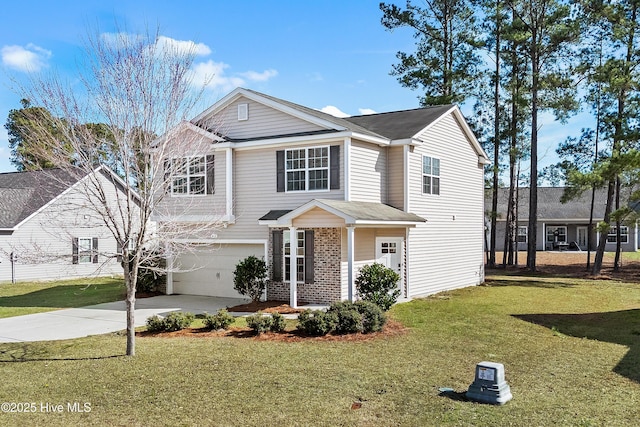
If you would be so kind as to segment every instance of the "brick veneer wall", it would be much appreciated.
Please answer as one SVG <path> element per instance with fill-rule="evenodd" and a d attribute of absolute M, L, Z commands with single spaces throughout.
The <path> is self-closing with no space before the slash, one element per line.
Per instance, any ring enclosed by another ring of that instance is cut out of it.
<path fill-rule="evenodd" d="M 297 289 L 298 303 L 304 302 L 318 304 L 327 304 L 341 300 L 340 268 L 341 262 L 341 230 L 337 228 L 313 228 L 314 234 L 314 284 L 299 283 Z M 290 296 L 289 283 L 270 281 L 267 287 L 267 299 L 289 301 Z M 269 232 L 268 256 L 270 270 L 273 257 L 272 236 Z"/>

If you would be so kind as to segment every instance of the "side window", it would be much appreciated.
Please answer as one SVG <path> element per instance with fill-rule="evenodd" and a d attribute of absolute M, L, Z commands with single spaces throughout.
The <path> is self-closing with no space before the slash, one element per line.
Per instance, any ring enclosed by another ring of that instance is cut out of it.
<path fill-rule="evenodd" d="M 185 195 L 186 196 L 214 194 L 214 155 L 208 155 L 206 156 L 193 156 L 173 158 L 165 162 L 165 179 L 169 180 L 168 186 L 172 195 L 177 196 Z"/>
<path fill-rule="evenodd" d="M 92 238 L 72 238 L 72 263 L 75 264 L 98 263 L 98 240 L 97 236 Z"/>
<path fill-rule="evenodd" d="M 422 182 L 422 190 L 423 194 L 427 194 L 440 195 L 440 159 L 423 155 Z"/>

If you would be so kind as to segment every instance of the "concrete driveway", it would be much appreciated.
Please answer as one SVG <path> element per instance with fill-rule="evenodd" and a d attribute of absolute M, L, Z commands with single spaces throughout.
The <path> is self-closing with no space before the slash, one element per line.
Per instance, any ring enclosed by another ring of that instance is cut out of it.
<path fill-rule="evenodd" d="M 78 308 L 73 308 L 47 312 L 0 319 L 0 343 L 16 342 L 59 340 L 69 339 L 114 332 L 126 329 L 126 322 L 125 301 L 119 301 Z M 164 295 L 140 299 L 136 300 L 135 321 L 136 326 L 143 326 L 147 318 L 155 314 L 164 315 L 172 311 L 184 311 L 196 314 L 207 312 L 212 314 L 223 308 L 230 307 L 248 302 L 244 299 L 225 298 L 183 295 Z"/>

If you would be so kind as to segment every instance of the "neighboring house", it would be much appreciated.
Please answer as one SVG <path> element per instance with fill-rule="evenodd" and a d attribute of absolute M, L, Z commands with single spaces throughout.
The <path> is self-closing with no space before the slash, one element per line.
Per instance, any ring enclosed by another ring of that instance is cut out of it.
<path fill-rule="evenodd" d="M 591 199 L 591 191 L 586 191 L 578 198 L 562 203 L 561 199 L 564 192 L 564 187 L 538 187 L 538 193 L 537 250 L 543 251 L 558 250 L 587 250 Z M 604 212 L 606 204 L 606 189 L 598 189 L 595 194 L 593 220 L 594 228 L 591 233 L 591 250 L 596 249 L 600 238 L 607 238 L 606 251 L 614 251 L 616 247 L 617 235 L 615 226 L 611 227 L 607 236 L 601 236 L 595 229 L 596 225 L 604 219 Z M 527 250 L 529 202 L 529 188 L 520 188 L 518 192 L 518 226 L 517 237 L 519 250 Z M 508 192 L 508 188 L 500 188 L 498 194 L 498 203 L 496 232 L 496 251 L 503 251 L 505 244 L 505 234 Z M 621 247 L 623 251 L 637 251 L 640 244 L 638 240 L 638 227 L 635 223 L 621 225 Z M 487 193 L 485 204 L 488 219 L 491 206 L 491 194 Z"/>
<path fill-rule="evenodd" d="M 456 105 L 448 105 L 339 119 L 321 112 L 251 90 L 238 88 L 188 123 L 181 124 L 172 134 L 170 143 L 179 146 L 199 135 L 205 143 L 179 157 L 165 158 L 165 175 L 173 178 L 162 208 L 175 214 L 170 220 L 197 223 L 216 217 L 225 224 L 215 236 L 188 237 L 200 245 L 200 250 L 169 260 L 170 265 L 183 271 L 168 274 L 167 293 L 238 297 L 233 287 L 233 271 L 238 261 L 251 254 L 266 259 L 271 271 L 266 298 L 274 300 L 288 300 L 293 306 L 301 302 L 320 303 L 356 299 L 354 281 L 361 266 L 379 261 L 399 272 L 402 298 L 410 298 L 484 282 L 483 241 L 484 218 L 483 167 L 489 161 Z M 158 214 L 159 228 L 167 217 Z"/>
<path fill-rule="evenodd" d="M 0 282 L 38 280 L 94 276 L 122 275 L 122 267 L 116 258 L 117 246 L 114 238 L 95 211 L 86 204 L 83 189 L 87 179 L 99 179 L 104 181 L 104 187 L 110 200 L 115 200 L 124 183 L 105 168 L 99 167 L 91 176 L 77 177 L 64 170 L 54 169 L 39 171 L 0 173 Z"/>

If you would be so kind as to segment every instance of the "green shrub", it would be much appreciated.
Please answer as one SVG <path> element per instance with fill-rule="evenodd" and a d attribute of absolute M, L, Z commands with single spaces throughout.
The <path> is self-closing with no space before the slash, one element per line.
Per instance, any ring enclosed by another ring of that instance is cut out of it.
<path fill-rule="evenodd" d="M 327 334 L 332 331 L 336 323 L 335 313 L 330 314 L 319 310 L 306 310 L 298 315 L 298 329 L 305 334 L 311 336 L 322 336 Z"/>
<path fill-rule="evenodd" d="M 356 288 L 358 293 L 363 300 L 372 302 L 379 306 L 382 310 L 387 311 L 397 300 L 401 292 L 397 287 L 400 277 L 395 271 L 379 263 L 375 263 L 371 265 L 366 265 L 361 268 L 355 282 Z"/>
<path fill-rule="evenodd" d="M 265 290 L 267 281 L 267 266 L 265 261 L 254 256 L 249 256 L 237 264 L 234 273 L 234 289 L 241 294 L 250 298 L 254 302 L 259 301 Z"/>
<path fill-rule="evenodd" d="M 246 318 L 247 326 L 253 330 L 257 334 L 268 332 L 271 328 L 272 322 L 272 316 L 265 316 L 260 312 L 258 312 Z"/>
<path fill-rule="evenodd" d="M 275 312 L 271 314 L 272 320 L 270 328 L 271 331 L 277 333 L 282 332 L 285 330 L 286 322 L 284 316 L 277 312 Z"/>
<path fill-rule="evenodd" d="M 227 329 L 234 321 L 234 317 L 225 310 L 223 309 L 217 313 L 213 315 L 209 314 L 205 314 L 203 321 L 206 329 L 212 330 Z"/>
<path fill-rule="evenodd" d="M 338 334 L 347 334 L 361 332 L 363 331 L 363 315 L 358 311 L 353 303 L 344 301 L 345 302 L 339 302 L 333 303 L 327 311 L 328 315 L 334 313 L 337 320 L 333 331 Z"/>
<path fill-rule="evenodd" d="M 159 332 L 164 330 L 164 319 L 158 316 L 159 315 L 154 315 L 146 319 L 146 327 L 147 331 L 152 332 Z"/>
<path fill-rule="evenodd" d="M 184 312 L 171 312 L 164 318 L 162 318 L 157 315 L 152 316 L 146 320 L 146 324 L 147 330 L 151 332 L 170 332 L 184 329 L 190 326 L 195 319 L 195 317 L 192 313 Z"/>
<path fill-rule="evenodd" d="M 186 328 L 190 326 L 195 319 L 195 317 L 192 313 L 175 311 L 168 314 L 164 319 L 164 330 L 168 332 L 181 330 Z"/>
<path fill-rule="evenodd" d="M 378 305 L 368 301 L 357 301 L 354 305 L 357 310 L 362 316 L 363 333 L 379 332 L 382 329 L 387 320 L 384 312 Z"/>

